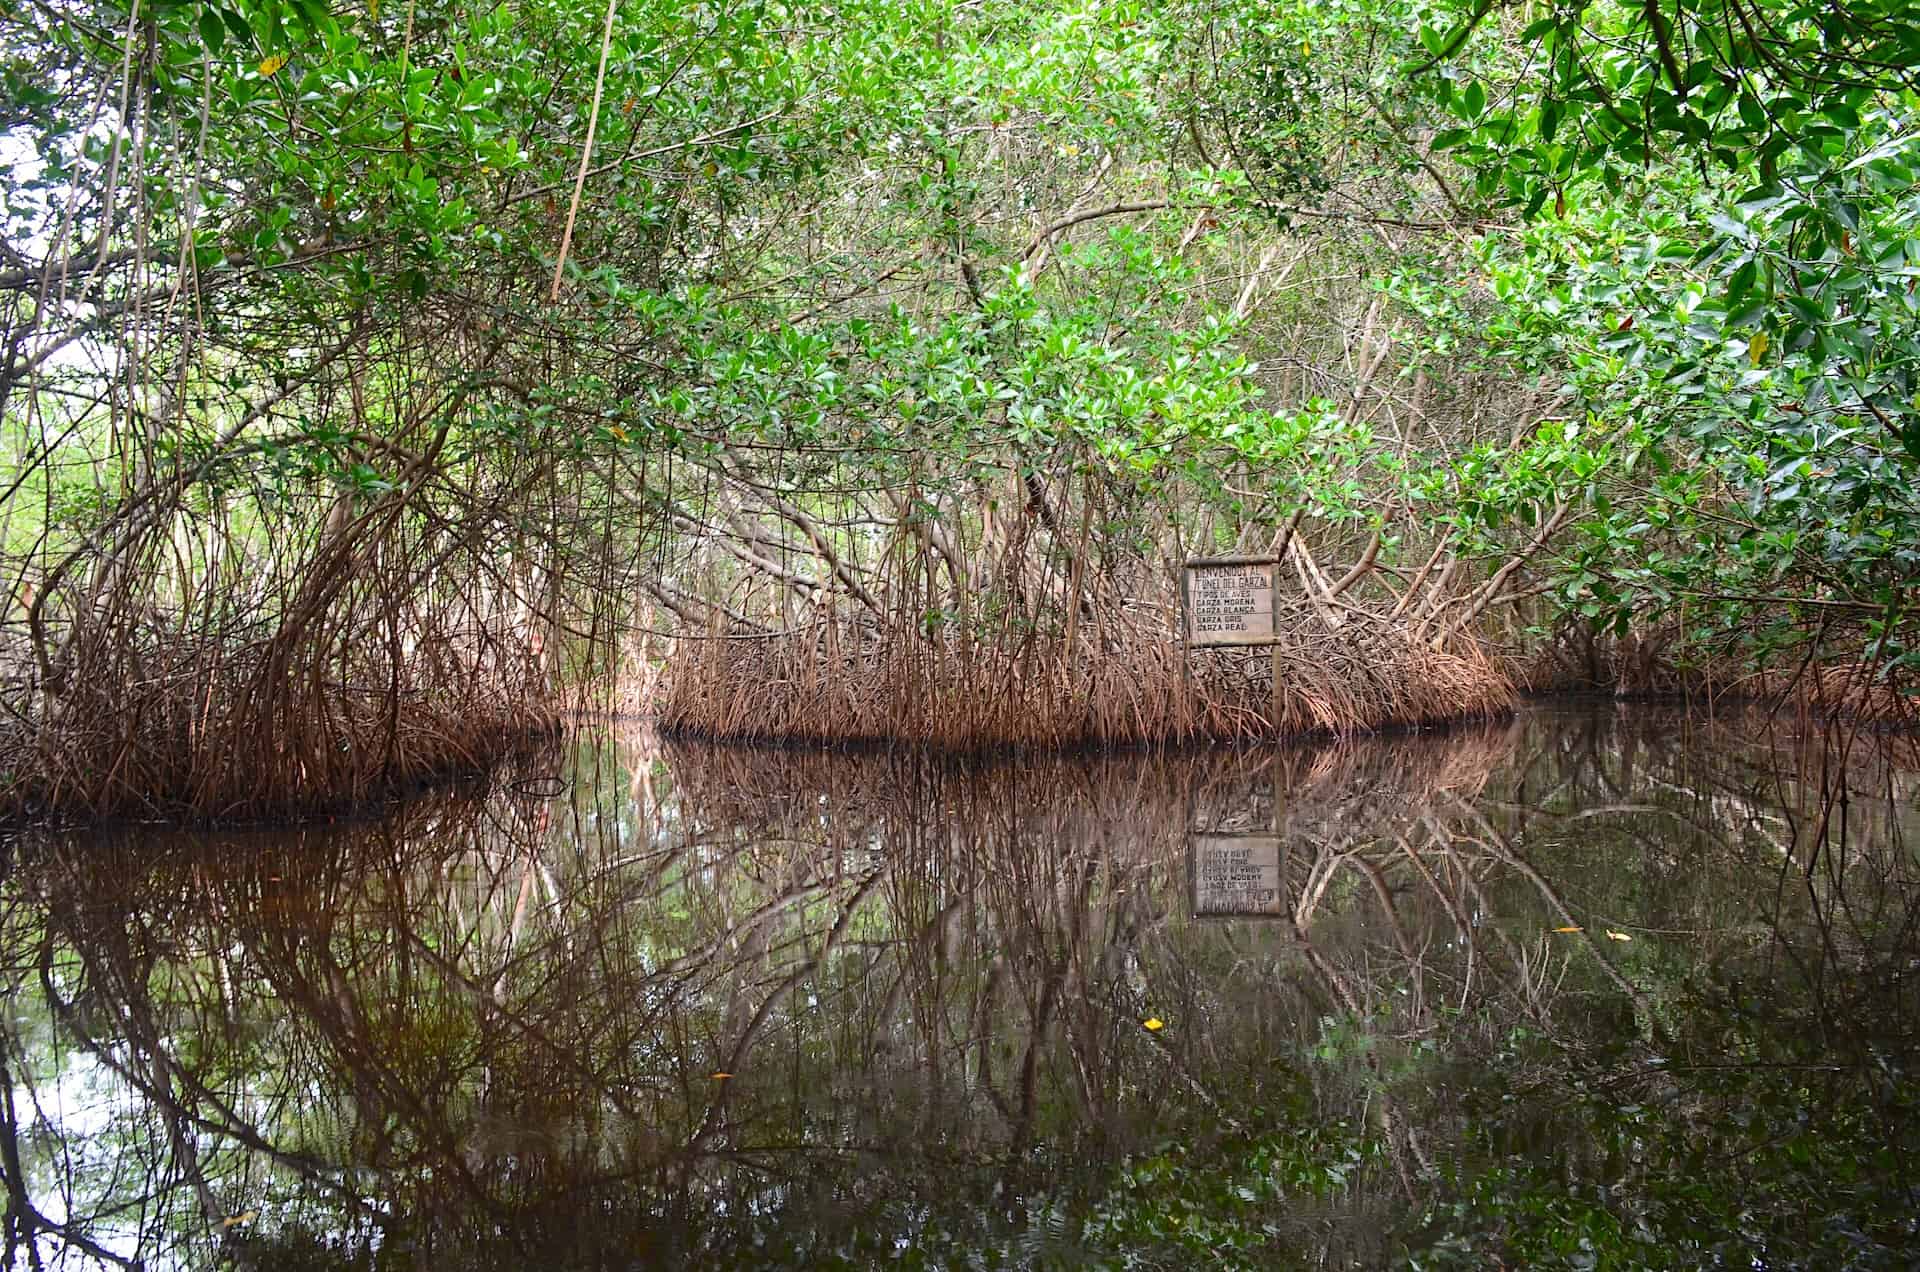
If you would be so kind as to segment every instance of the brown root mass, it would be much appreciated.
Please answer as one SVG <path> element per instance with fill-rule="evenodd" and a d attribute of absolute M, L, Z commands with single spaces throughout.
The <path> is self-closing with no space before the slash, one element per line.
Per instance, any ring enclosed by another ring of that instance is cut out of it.
<path fill-rule="evenodd" d="M 435 780 L 482 771 L 533 738 L 554 733 L 562 719 L 553 631 L 523 597 L 530 588 L 479 551 L 451 550 L 429 524 L 407 520 L 397 506 L 312 537 L 289 525 L 263 543 L 227 543 L 185 583 L 147 546 L 44 606 L 38 643 L 14 625 L 0 625 L 0 668 L 8 714 L 0 723 L 0 819 L 74 821 L 134 818 L 206 822 L 284 819 L 350 810 Z"/>
<path fill-rule="evenodd" d="M 1756 671 L 1738 658 L 1686 649 L 1677 628 L 1667 627 L 1615 637 L 1599 637 L 1579 629 L 1564 629 L 1543 647 L 1500 659 L 1512 681 L 1527 694 L 1604 693 L 1620 699 L 1684 699 L 1703 704 L 1742 704 L 1776 714 L 1783 711 L 1819 720 L 1857 724 L 1876 731 L 1920 730 L 1920 686 L 1896 669 L 1873 661 L 1817 662 L 1818 650 L 1800 666 L 1789 669 Z"/>
<path fill-rule="evenodd" d="M 1872 662 L 1852 662 L 1809 666 L 1795 674 L 1778 674 L 1759 678 L 1757 686 L 1760 696 L 1817 717 L 1856 722 L 1875 729 L 1911 730 L 1920 727 L 1920 694 L 1907 677 L 1885 674 Z"/>
<path fill-rule="evenodd" d="M 1276 716 L 1270 650 L 1200 650 L 1188 655 L 1171 635 L 1116 625 L 1065 654 L 1058 643 L 1031 641 L 1013 647 L 956 637 L 890 633 L 874 625 L 828 617 L 781 636 L 732 638 L 727 632 L 680 644 L 659 678 L 652 700 L 662 732 L 703 737 L 816 745 L 851 745 L 901 741 L 957 751 L 1010 747 L 1053 748 L 1266 739 L 1277 735 L 1346 734 L 1505 713 L 1515 704 L 1514 688 L 1492 661 L 1468 643 L 1465 652 L 1436 650 L 1398 629 L 1369 626 L 1295 632 L 1279 648 L 1281 693 Z"/>
<path fill-rule="evenodd" d="M 480 771 L 514 748 L 557 727 L 559 717 L 533 664 L 497 640 L 448 632 L 444 614 L 367 624 L 368 630 L 315 632 L 291 645 L 270 637 L 245 644 L 166 631 L 104 631 L 69 648 L 75 671 L 58 694 L 35 695 L 38 719 L 14 720 L 0 737 L 5 770 L 0 809 L 13 817 L 251 820 L 350 808 L 447 776 Z"/>

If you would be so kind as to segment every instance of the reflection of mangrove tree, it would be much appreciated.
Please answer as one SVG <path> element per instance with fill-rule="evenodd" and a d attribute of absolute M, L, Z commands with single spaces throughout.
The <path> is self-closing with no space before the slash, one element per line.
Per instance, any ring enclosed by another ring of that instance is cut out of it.
<path fill-rule="evenodd" d="M 566 1264 L 723 1263 L 1094 1259 L 1179 1267 L 1201 1253 L 1261 1266 L 1425 1258 L 1703 1262 L 1709 1245 L 1775 1262 L 1799 1249 L 1890 1262 L 1907 1231 L 1914 897 L 1901 758 L 1857 742 L 1847 788 L 1824 784 L 1819 739 L 1755 746 L 1751 726 L 1694 725 L 1638 714 L 1560 719 L 1303 751 L 965 767 L 900 756 L 833 757 L 671 749 L 632 736 L 570 756 L 568 794 L 533 772 L 493 794 L 436 796 L 378 823 L 249 838 L 25 844 L 5 895 L 6 968 L 18 1007 L 0 1042 L 11 1094 L 1 1143 L 11 1250 L 199 1263 L 215 1249 L 259 1266 L 486 1265 L 502 1255 Z M 1287 910 L 1276 920 L 1198 920 L 1189 913 L 1188 830 L 1280 826 Z"/>

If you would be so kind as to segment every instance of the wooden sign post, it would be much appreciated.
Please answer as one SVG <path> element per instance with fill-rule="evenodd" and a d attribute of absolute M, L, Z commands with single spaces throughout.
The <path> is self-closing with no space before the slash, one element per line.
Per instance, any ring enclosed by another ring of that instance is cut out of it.
<path fill-rule="evenodd" d="M 1272 717 L 1276 735 L 1280 728 L 1283 699 L 1282 673 L 1278 643 L 1274 586 L 1280 557 L 1273 555 L 1189 558 L 1184 564 L 1182 583 L 1183 635 L 1187 648 L 1272 646 Z"/>
<path fill-rule="evenodd" d="M 1183 587 L 1189 646 L 1198 647 L 1264 645 L 1274 643 L 1274 560 L 1270 558 L 1199 558 L 1186 562 Z"/>

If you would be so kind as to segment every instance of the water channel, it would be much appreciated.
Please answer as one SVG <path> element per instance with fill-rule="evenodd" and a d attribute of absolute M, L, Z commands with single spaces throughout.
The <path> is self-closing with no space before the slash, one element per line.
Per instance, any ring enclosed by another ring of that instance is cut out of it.
<path fill-rule="evenodd" d="M 663 745 L 638 724 L 589 733 L 478 788 L 436 792 L 371 819 L 307 829 L 186 834 L 137 829 L 14 839 L 0 884 L 0 1079 L 7 1266 L 196 1268 L 1097 1267 L 1912 1267 L 1920 1256 L 1920 1133 L 1913 1082 L 1920 996 L 1920 744 L 1768 720 L 1603 704 L 1536 706 L 1501 724 L 1281 750 L 947 764 L 903 754 L 824 755 Z"/>

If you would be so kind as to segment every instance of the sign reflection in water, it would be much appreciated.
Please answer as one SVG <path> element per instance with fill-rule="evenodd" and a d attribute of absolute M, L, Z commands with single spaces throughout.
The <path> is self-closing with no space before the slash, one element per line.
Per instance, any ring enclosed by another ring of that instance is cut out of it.
<path fill-rule="evenodd" d="M 1284 884 L 1282 843 L 1278 835 L 1238 835 L 1194 834 L 1190 840 L 1193 863 L 1193 912 L 1197 915 L 1230 916 L 1281 916 L 1287 912 L 1287 898 Z"/>

